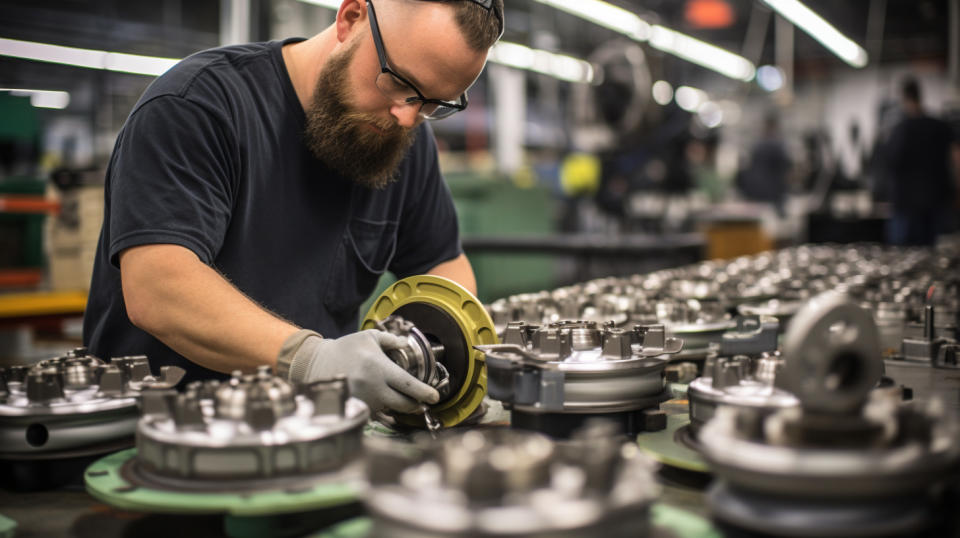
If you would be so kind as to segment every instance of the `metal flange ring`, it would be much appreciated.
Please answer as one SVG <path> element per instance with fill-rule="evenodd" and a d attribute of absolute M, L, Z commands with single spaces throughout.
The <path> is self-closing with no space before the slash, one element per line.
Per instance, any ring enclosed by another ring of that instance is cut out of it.
<path fill-rule="evenodd" d="M 480 301 L 468 291 L 452 280 L 432 275 L 417 275 L 400 280 L 389 287 L 377 298 L 361 322 L 360 330 L 376 328 L 376 323 L 392 315 L 398 315 L 413 323 L 426 335 L 438 338 L 444 346 L 446 355 L 442 361 L 453 378 L 450 397 L 430 407 L 430 413 L 446 427 L 454 426 L 465 420 L 479 407 L 486 392 L 487 378 L 483 353 L 473 348 L 477 345 L 498 343 L 493 322 Z M 398 415 L 398 421 L 409 426 L 423 426 L 422 415 Z"/>
<path fill-rule="evenodd" d="M 883 368 L 878 331 L 871 314 L 839 293 L 830 292 L 817 297 L 798 312 L 791 321 L 784 338 L 785 378 L 790 392 L 797 396 L 804 410 L 816 412 L 847 413 L 858 411 L 866 401 L 869 391 L 874 388 L 882 376 Z"/>

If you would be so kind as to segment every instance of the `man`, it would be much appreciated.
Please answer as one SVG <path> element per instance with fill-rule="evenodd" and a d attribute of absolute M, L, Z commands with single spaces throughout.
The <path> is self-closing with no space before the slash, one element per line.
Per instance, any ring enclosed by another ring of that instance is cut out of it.
<path fill-rule="evenodd" d="M 762 138 L 754 145 L 751 151 L 749 167 L 744 171 L 739 187 L 746 199 L 770 203 L 774 206 L 780 216 L 784 215 L 788 178 L 792 165 L 780 132 L 778 115 L 774 112 L 768 112 L 764 117 Z"/>
<path fill-rule="evenodd" d="M 475 292 L 473 271 L 460 246 L 454 206 L 438 169 L 436 145 L 426 119 L 445 116 L 467 107 L 466 91 L 481 73 L 489 49 L 503 32 L 503 0 L 343 0 L 333 25 L 312 38 L 233 46 L 201 52 L 182 61 L 150 86 L 132 111 L 118 137 L 107 171 L 105 216 L 84 324 L 84 341 L 97 356 L 148 354 L 154 367 L 176 364 L 186 369 L 188 382 L 267 364 L 295 382 L 346 373 L 354 393 L 374 408 L 413 413 L 422 402 L 435 403 L 440 395 L 392 363 L 383 351 L 400 344 L 399 339 L 378 331 L 356 332 L 359 308 L 386 269 L 401 277 L 423 273 L 449 277 Z"/>
<path fill-rule="evenodd" d="M 904 79 L 901 89 L 903 119 L 895 127 L 886 148 L 886 152 L 891 174 L 890 200 L 893 212 L 888 223 L 888 243 L 900 245 L 933 245 L 954 199 L 954 183 L 951 177 L 950 161 L 952 143 L 956 149 L 950 127 L 946 123 L 925 114 L 922 106 L 920 86 L 915 78 Z"/>

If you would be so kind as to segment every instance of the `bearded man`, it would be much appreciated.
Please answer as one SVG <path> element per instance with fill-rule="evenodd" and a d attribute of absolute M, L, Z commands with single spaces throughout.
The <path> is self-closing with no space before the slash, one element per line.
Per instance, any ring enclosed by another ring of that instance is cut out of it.
<path fill-rule="evenodd" d="M 263 364 L 295 382 L 346 373 L 353 393 L 374 408 L 415 413 L 421 402 L 436 403 L 440 395 L 391 362 L 383 351 L 402 344 L 397 337 L 378 331 L 356 332 L 359 307 L 387 269 L 399 277 L 425 273 L 451 278 L 475 293 L 473 270 L 461 249 L 454 205 L 439 171 L 435 141 L 427 120 L 445 117 L 467 107 L 466 91 L 481 73 L 490 48 L 503 32 L 503 0 L 374 0 L 343 0 L 332 25 L 314 37 L 211 49 L 186 58 L 154 82 L 137 103 L 119 134 L 107 169 L 104 218 L 84 324 L 84 342 L 96 356 L 148 355 L 154 368 L 173 364 L 187 369 L 186 381 L 222 377 L 235 370 L 248 372 Z"/>

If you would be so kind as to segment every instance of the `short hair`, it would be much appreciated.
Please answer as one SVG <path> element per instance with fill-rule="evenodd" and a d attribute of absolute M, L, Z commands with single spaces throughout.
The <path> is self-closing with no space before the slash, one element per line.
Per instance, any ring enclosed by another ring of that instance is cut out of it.
<path fill-rule="evenodd" d="M 902 97 L 912 102 L 920 104 L 921 100 L 921 92 L 919 83 L 916 78 L 911 76 L 904 79 L 901 84 L 901 93 Z"/>
<path fill-rule="evenodd" d="M 451 4 L 455 11 L 455 19 L 469 46 L 478 51 L 485 51 L 494 45 L 502 33 L 503 29 L 501 24 L 504 19 L 504 7 L 503 0 L 492 0 L 489 10 L 475 1 L 461 1 L 439 0 Z"/>

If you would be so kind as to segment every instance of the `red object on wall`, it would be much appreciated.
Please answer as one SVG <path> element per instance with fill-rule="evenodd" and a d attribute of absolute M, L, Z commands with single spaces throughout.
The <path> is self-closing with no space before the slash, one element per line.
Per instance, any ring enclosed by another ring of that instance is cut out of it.
<path fill-rule="evenodd" d="M 725 0 L 689 0 L 686 4 L 684 13 L 686 21 L 694 28 L 723 28 L 731 26 L 734 22 L 735 16 L 733 9 L 729 3 Z"/>

